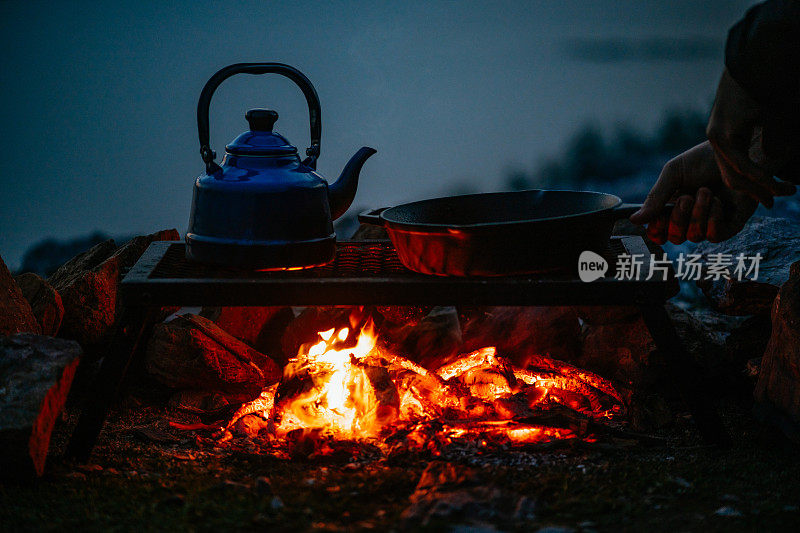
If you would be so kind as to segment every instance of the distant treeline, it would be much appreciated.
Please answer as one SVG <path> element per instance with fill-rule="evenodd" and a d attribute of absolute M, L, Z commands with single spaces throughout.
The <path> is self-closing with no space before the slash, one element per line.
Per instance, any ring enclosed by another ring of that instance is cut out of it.
<path fill-rule="evenodd" d="M 54 238 L 47 238 L 31 246 L 25 253 L 22 259 L 22 264 L 18 272 L 33 272 L 45 277 L 53 273 L 57 268 L 70 259 L 95 245 L 112 238 L 103 232 L 97 231 L 89 235 L 67 240 L 58 240 Z M 117 243 L 125 242 L 132 237 L 128 236 L 120 239 L 115 239 Z"/>
<path fill-rule="evenodd" d="M 505 181 L 508 188 L 516 190 L 535 188 L 581 189 L 600 183 L 612 185 L 638 177 L 651 176 L 659 170 L 668 159 L 705 140 L 706 115 L 693 110 L 671 110 L 666 113 L 655 133 L 646 133 L 628 126 L 618 126 L 608 135 L 604 135 L 601 129 L 595 125 L 585 125 L 573 135 L 560 155 L 546 160 L 532 171 L 513 169 L 507 175 Z"/>

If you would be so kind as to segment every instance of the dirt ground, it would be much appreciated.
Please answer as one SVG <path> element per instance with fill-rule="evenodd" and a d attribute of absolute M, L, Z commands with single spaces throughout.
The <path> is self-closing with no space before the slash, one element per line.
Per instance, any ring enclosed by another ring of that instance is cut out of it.
<path fill-rule="evenodd" d="M 396 455 L 389 457 L 343 450 L 328 456 L 275 457 L 261 452 L 258 443 L 246 440 L 215 447 L 208 445 L 209 432 L 178 431 L 166 424 L 172 413 L 128 399 L 110 418 L 89 464 L 73 464 L 60 457 L 76 414 L 68 413 L 56 429 L 46 476 L 34 484 L 0 484 L 0 530 L 165 531 L 432 530 L 493 531 L 640 531 L 800 531 L 800 465 L 796 449 L 772 430 L 756 422 L 744 402 L 729 402 L 723 407 L 725 422 L 733 437 L 734 447 L 724 451 L 700 445 L 688 416 L 680 416 L 668 431 L 648 441 L 576 442 L 525 450 L 502 449 Z M 464 496 L 457 483 L 436 511 L 424 516 L 409 516 L 410 498 L 430 462 L 451 464 L 455 472 L 469 472 L 483 489 L 490 488 L 512 503 L 513 510 L 501 502 L 494 508 L 457 501 Z"/>

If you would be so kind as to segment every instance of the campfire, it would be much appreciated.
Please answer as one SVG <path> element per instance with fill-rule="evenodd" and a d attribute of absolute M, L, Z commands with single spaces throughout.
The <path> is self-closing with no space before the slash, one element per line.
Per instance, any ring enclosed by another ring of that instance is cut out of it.
<path fill-rule="evenodd" d="M 257 399 L 242 405 L 218 437 L 227 441 L 240 418 L 258 416 L 263 422 L 259 430 L 268 434 L 276 447 L 312 434 L 317 441 L 366 441 L 381 447 L 400 442 L 409 449 L 423 449 L 432 443 L 477 442 L 480 446 L 499 445 L 528 445 L 568 439 L 594 440 L 593 428 L 617 423 L 625 414 L 624 401 L 611 382 L 593 373 L 543 355 L 532 355 L 524 368 L 514 364 L 491 345 L 426 367 L 414 361 L 427 359 L 421 354 L 402 354 L 382 338 L 371 317 L 363 319 L 353 312 L 347 324 L 317 332 L 314 341 L 301 345 L 296 356 L 285 364 L 280 381 L 265 388 Z"/>

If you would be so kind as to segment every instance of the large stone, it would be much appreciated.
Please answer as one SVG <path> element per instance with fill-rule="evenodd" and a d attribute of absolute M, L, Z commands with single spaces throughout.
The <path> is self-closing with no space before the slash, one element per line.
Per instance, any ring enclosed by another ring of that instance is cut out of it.
<path fill-rule="evenodd" d="M 416 362 L 427 368 L 434 368 L 448 362 L 457 356 L 462 349 L 462 333 L 458 311 L 453 307 L 434 307 L 427 315 L 417 322 L 392 327 L 386 323 L 380 332 L 381 339 L 392 351 Z"/>
<path fill-rule="evenodd" d="M 748 317 L 727 315 L 710 309 L 693 308 L 684 310 L 672 305 L 668 305 L 668 310 L 678 333 L 684 344 L 697 362 L 706 369 L 719 386 L 728 388 L 743 379 L 748 361 L 762 355 L 769 339 L 771 327 L 769 315 L 764 313 Z"/>
<path fill-rule="evenodd" d="M 466 353 L 488 346 L 495 346 L 500 354 L 511 360 L 517 365 L 524 368 L 531 357 L 544 355 L 564 361 L 574 361 L 580 353 L 580 341 L 581 327 L 575 308 L 571 307 L 502 307 L 480 308 L 462 311 L 462 337 L 464 343 L 459 352 Z"/>
<path fill-rule="evenodd" d="M 702 280 L 697 283 L 717 311 L 732 315 L 748 315 L 768 312 L 780 286 L 789 278 L 789 266 L 800 259 L 800 228 L 796 222 L 786 219 L 763 217 L 753 217 L 741 232 L 730 239 L 720 243 L 704 243 L 698 246 L 695 252 L 703 256 L 706 262 L 711 254 L 729 254 L 735 260 L 737 255 L 742 254 L 746 257 L 754 257 L 757 253 L 761 255 L 757 280 L 753 281 L 746 279 L 739 281 L 735 279 Z"/>
<path fill-rule="evenodd" d="M 174 320 L 156 326 L 147 346 L 145 363 L 147 371 L 163 384 L 176 389 L 221 393 L 232 401 L 248 401 L 256 398 L 267 385 L 277 382 L 282 371 L 273 360 L 230 335 L 208 319 L 190 314 L 177 316 Z"/>
<path fill-rule="evenodd" d="M 40 333 L 40 328 L 29 303 L 24 296 L 1 257 L 0 258 L 0 335 L 9 335 L 21 332 L 27 332 Z"/>
<path fill-rule="evenodd" d="M 41 334 L 49 336 L 54 336 L 58 333 L 64 313 L 61 296 L 49 283 L 34 273 L 25 273 L 14 278 L 21 290 L 23 295 L 30 305 L 34 315 L 41 328 Z"/>
<path fill-rule="evenodd" d="M 634 316 L 622 321 L 599 324 L 584 324 L 582 336 L 582 346 L 580 355 L 577 361 L 578 366 L 595 372 L 631 389 L 637 389 L 648 386 L 650 380 L 649 369 L 652 362 L 651 355 L 656 349 L 655 344 L 641 316 Z"/>
<path fill-rule="evenodd" d="M 0 339 L 0 477 L 29 477 L 43 474 L 51 434 L 57 418 L 66 400 L 81 354 L 81 347 L 73 341 L 24 333 Z"/>
<path fill-rule="evenodd" d="M 282 306 L 267 306 L 265 307 L 208 307 L 201 310 L 200 315 L 212 321 L 225 331 L 240 340 L 259 351 L 270 355 L 280 353 L 281 349 L 281 338 L 286 327 L 294 318 L 294 313 L 290 307 Z"/>
<path fill-rule="evenodd" d="M 60 336 L 76 340 L 85 346 L 97 345 L 106 341 L 116 318 L 117 306 L 117 287 L 125 269 L 130 268 L 153 241 L 162 240 L 177 240 L 179 236 L 176 230 L 172 229 L 134 238 L 122 246 L 117 248 L 113 240 L 103 242 L 70 260 L 57 270 L 47 281 L 61 294 L 64 310 Z"/>
<path fill-rule="evenodd" d="M 800 261 L 791 266 L 790 278 L 781 288 L 772 308 L 772 333 L 762 360 L 760 373 L 755 392 L 755 397 L 758 402 L 775 408 L 796 425 L 800 425 Z"/>

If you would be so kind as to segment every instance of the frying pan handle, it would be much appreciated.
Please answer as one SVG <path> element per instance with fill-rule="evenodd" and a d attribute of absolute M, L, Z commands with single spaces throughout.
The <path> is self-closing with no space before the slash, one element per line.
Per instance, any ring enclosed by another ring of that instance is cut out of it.
<path fill-rule="evenodd" d="M 630 217 L 635 212 L 642 208 L 643 204 L 623 203 L 613 209 L 611 212 L 614 219 L 617 220 Z"/>
<path fill-rule="evenodd" d="M 384 207 L 366 211 L 358 215 L 358 219 L 360 223 L 369 224 L 379 226 L 383 226 L 383 220 L 380 216 L 382 212 L 388 209 L 388 207 Z"/>
<path fill-rule="evenodd" d="M 643 204 L 623 203 L 615 207 L 611 212 L 614 220 L 626 219 L 643 207 Z M 662 209 L 662 214 L 668 215 L 674 207 L 675 203 L 667 203 Z"/>

